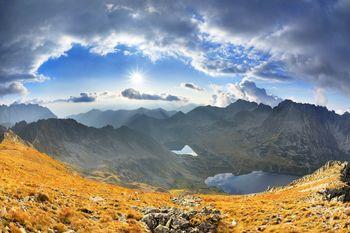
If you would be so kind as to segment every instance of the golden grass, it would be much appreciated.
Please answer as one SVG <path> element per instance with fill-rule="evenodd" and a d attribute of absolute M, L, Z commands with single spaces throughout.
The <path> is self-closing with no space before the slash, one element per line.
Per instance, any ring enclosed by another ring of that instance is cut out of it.
<path fill-rule="evenodd" d="M 166 206 L 174 206 L 170 199 L 184 192 L 187 190 L 174 190 L 169 193 L 129 189 L 84 178 L 69 169 L 65 165 L 34 149 L 5 139 L 0 145 L 0 229 L 7 227 L 13 232 L 21 232 L 20 225 L 28 231 L 39 231 L 46 232 L 50 229 L 60 233 L 70 230 L 78 232 L 145 232 L 144 226 L 139 221 L 142 217 L 141 208 L 151 206 L 159 207 Z M 316 191 L 327 186 L 335 185 L 339 175 L 336 170 L 330 170 L 327 174 L 315 175 L 291 186 L 281 189 L 256 195 L 235 196 L 231 195 L 199 195 L 203 201 L 198 208 L 211 206 L 221 210 L 223 218 L 219 227 L 219 232 L 350 232 L 350 208 L 349 204 L 334 202 L 325 202 L 316 195 Z M 195 219 L 192 221 L 203 221 L 203 219 Z M 234 219 L 235 224 L 231 225 Z"/>
<path fill-rule="evenodd" d="M 61 163 L 44 154 L 22 144 L 4 140 L 0 145 L 0 208 L 5 206 L 6 212 L 0 218 L 0 229 L 8 226 L 13 232 L 20 231 L 16 225 L 18 223 L 27 229 L 34 229 L 46 232 L 50 228 L 60 233 L 70 229 L 79 232 L 144 232 L 144 227 L 139 221 L 142 215 L 135 207 L 172 205 L 169 194 L 163 193 L 148 192 L 123 188 L 117 186 L 83 178 L 71 171 Z"/>

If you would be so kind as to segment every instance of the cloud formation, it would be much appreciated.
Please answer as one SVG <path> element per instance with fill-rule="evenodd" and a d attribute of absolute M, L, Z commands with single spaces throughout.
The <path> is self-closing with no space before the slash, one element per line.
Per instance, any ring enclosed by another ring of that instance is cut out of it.
<path fill-rule="evenodd" d="M 27 93 L 28 92 L 27 90 L 22 83 L 18 82 L 14 82 L 9 84 L 4 84 L 0 85 L 0 97 L 2 96 L 14 94 L 18 94 L 23 95 Z"/>
<path fill-rule="evenodd" d="M 204 91 L 204 88 L 202 88 L 192 83 L 181 83 L 181 87 L 192 89 L 198 91 Z"/>
<path fill-rule="evenodd" d="M 324 89 L 322 88 L 316 88 L 314 91 L 314 96 L 316 104 L 322 106 L 326 106 L 328 102 L 328 98 L 327 97 Z"/>
<path fill-rule="evenodd" d="M 177 96 L 166 94 L 156 95 L 158 94 L 151 94 L 141 93 L 138 91 L 132 88 L 130 88 L 123 90 L 121 93 L 122 96 L 129 99 L 142 100 L 153 100 L 172 101 L 186 101 L 185 99 Z"/>
<path fill-rule="evenodd" d="M 239 83 L 233 84 L 228 84 L 227 92 L 217 88 L 216 93 L 212 97 L 211 103 L 216 106 L 225 107 L 231 103 L 234 102 L 238 99 L 243 99 L 249 101 L 266 104 L 272 106 L 272 107 L 278 105 L 278 103 L 282 101 L 282 99 L 278 97 L 268 94 L 264 88 L 257 87 L 255 83 L 247 80 L 243 80 Z"/>
<path fill-rule="evenodd" d="M 144 55 L 153 60 L 166 56 L 175 57 L 210 75 L 237 75 L 260 78 L 284 80 L 291 79 L 301 79 L 313 83 L 322 88 L 336 88 L 346 94 L 350 94 L 350 2 L 346 0 L 325 1 L 321 0 L 309 1 L 283 1 L 275 0 L 265 1 L 227 0 L 216 2 L 207 0 L 173 1 L 90 1 L 88 5 L 85 0 L 65 1 L 53 0 L 49 1 L 40 0 L 36 1 L 0 1 L 0 59 L 2 63 L 0 69 L 0 83 L 22 82 L 39 79 L 38 68 L 49 59 L 61 56 L 75 44 L 86 46 L 94 53 L 104 55 L 116 51 L 116 46 L 122 44 L 136 47 Z"/>
<path fill-rule="evenodd" d="M 67 102 L 79 103 L 84 102 L 93 102 L 97 99 L 97 95 L 96 94 L 86 93 L 80 93 L 80 96 L 76 97 L 72 96 L 68 99 L 67 98 Z"/>
<path fill-rule="evenodd" d="M 46 101 L 37 99 L 27 100 L 25 103 L 47 104 L 54 103 L 64 102 L 71 103 L 88 103 L 95 102 L 98 98 L 99 97 L 103 95 L 103 92 L 102 94 L 92 93 L 87 93 L 83 92 L 78 96 L 70 96 L 69 98 L 61 99 L 50 100 Z"/>

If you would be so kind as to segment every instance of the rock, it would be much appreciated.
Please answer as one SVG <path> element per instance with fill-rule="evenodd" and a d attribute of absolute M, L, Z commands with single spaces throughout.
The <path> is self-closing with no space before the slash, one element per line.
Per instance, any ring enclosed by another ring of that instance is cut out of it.
<path fill-rule="evenodd" d="M 343 187 L 331 189 L 326 189 L 317 193 L 321 194 L 326 200 L 330 201 L 333 200 L 344 202 L 350 201 L 350 188 L 349 186 L 345 186 Z"/>
<path fill-rule="evenodd" d="M 172 226 L 173 219 L 170 218 L 166 224 L 166 227 L 171 228 Z"/>
<path fill-rule="evenodd" d="M 175 219 L 174 220 L 172 224 L 172 226 L 175 230 L 178 229 L 182 229 L 184 230 L 190 227 L 191 225 L 189 221 L 181 217 L 179 217 Z"/>
<path fill-rule="evenodd" d="M 237 221 L 236 220 L 232 220 L 231 225 L 232 226 L 234 227 L 237 226 Z"/>
<path fill-rule="evenodd" d="M 152 208 L 154 207 L 150 208 L 149 207 L 143 210 L 145 211 L 142 211 L 146 214 L 152 213 L 156 213 L 160 211 L 156 208 Z"/>
<path fill-rule="evenodd" d="M 167 221 L 168 223 L 169 218 L 169 214 L 165 213 L 155 213 L 154 216 L 157 219 L 158 223 L 158 224 L 162 225 L 166 225 Z"/>
<path fill-rule="evenodd" d="M 147 214 L 140 220 L 145 223 L 150 230 L 152 230 L 156 228 L 158 224 L 157 220 L 156 219 L 152 213 L 148 214 Z"/>
<path fill-rule="evenodd" d="M 95 197 L 90 197 L 90 200 L 93 202 L 99 202 L 104 201 L 104 198 L 97 196 Z"/>
<path fill-rule="evenodd" d="M 199 206 L 202 200 L 201 198 L 194 196 L 190 195 L 186 195 L 181 197 L 176 198 L 172 198 L 172 200 L 173 202 L 183 206 L 194 207 Z"/>
<path fill-rule="evenodd" d="M 348 185 L 350 185 L 350 163 L 344 163 L 344 167 L 342 171 L 341 178 L 341 180 L 347 184 Z"/>
<path fill-rule="evenodd" d="M 43 203 L 49 201 L 49 198 L 46 194 L 40 193 L 38 195 L 37 193 L 36 199 L 37 201 Z"/>
<path fill-rule="evenodd" d="M 170 231 L 171 230 L 167 227 L 162 225 L 158 225 L 154 230 L 154 233 L 169 233 Z"/>
<path fill-rule="evenodd" d="M 94 212 L 90 210 L 85 208 L 80 209 L 78 210 L 80 211 L 87 214 L 91 214 Z"/>
<path fill-rule="evenodd" d="M 192 233 L 199 232 L 216 232 L 219 222 L 221 218 L 220 211 L 213 209 L 208 208 L 204 208 L 199 211 L 194 210 L 186 211 L 181 209 L 175 208 L 163 208 L 159 209 L 153 208 L 147 208 L 143 211 L 145 214 L 141 220 L 141 221 L 145 223 L 148 228 L 151 232 L 194 232 Z M 201 222 L 197 221 L 200 219 L 204 220 Z M 197 219 L 193 222 L 192 219 Z"/>
<path fill-rule="evenodd" d="M 194 228 L 189 232 L 192 233 L 200 233 L 199 229 L 196 227 Z"/>

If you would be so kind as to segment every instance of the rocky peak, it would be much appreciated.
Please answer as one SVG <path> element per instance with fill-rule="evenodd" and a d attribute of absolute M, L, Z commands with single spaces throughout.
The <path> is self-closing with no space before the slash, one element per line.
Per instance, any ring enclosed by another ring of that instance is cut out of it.
<path fill-rule="evenodd" d="M 225 108 L 228 109 L 233 109 L 246 110 L 250 110 L 255 108 L 259 105 L 257 103 L 248 101 L 242 99 L 238 99 L 236 102 L 232 103 Z"/>
<path fill-rule="evenodd" d="M 32 144 L 22 139 L 17 135 L 10 129 L 2 133 L 1 142 L 9 142 L 13 143 L 20 144 L 27 146 L 32 147 Z"/>

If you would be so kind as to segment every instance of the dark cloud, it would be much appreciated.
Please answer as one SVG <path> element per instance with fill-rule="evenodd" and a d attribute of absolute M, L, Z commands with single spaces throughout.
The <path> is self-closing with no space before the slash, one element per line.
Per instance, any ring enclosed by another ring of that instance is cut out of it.
<path fill-rule="evenodd" d="M 149 94 L 141 93 L 138 91 L 132 88 L 130 88 L 123 90 L 121 93 L 122 96 L 126 98 L 140 100 L 153 100 L 172 101 L 185 101 L 185 99 L 177 96 L 166 94 L 159 95 L 153 94 Z"/>
<path fill-rule="evenodd" d="M 74 103 L 85 103 L 94 102 L 97 100 L 98 96 L 96 93 L 80 93 L 80 95 L 78 96 L 70 96 L 69 98 L 65 99 L 59 99 L 48 101 L 41 101 L 43 104 L 43 102 L 48 103 L 67 102 Z M 39 100 L 34 100 L 37 101 Z"/>
<path fill-rule="evenodd" d="M 192 89 L 198 91 L 204 91 L 204 89 L 192 83 L 181 83 L 181 87 Z"/>
<path fill-rule="evenodd" d="M 16 82 L 14 82 L 10 84 L 5 85 L 7 84 L 0 85 L 0 97 L 2 96 L 14 94 L 18 94 L 22 95 L 27 93 L 27 89 L 24 87 L 22 83 Z"/>
<path fill-rule="evenodd" d="M 88 5 L 85 0 L 65 1 L 54 0 L 50 1 L 38 0 L 36 1 L 0 1 L 0 83 L 10 83 L 14 81 L 35 80 L 39 78 L 38 69 L 47 59 L 58 57 L 68 51 L 74 43 L 89 47 L 92 52 L 103 55 L 115 51 L 115 45 L 122 44 L 134 46 L 145 55 L 154 60 L 164 56 L 172 56 L 184 60 L 197 69 L 211 75 L 239 75 L 282 80 L 291 79 L 303 79 L 324 88 L 336 88 L 350 95 L 350 1 L 346 0 L 325 1 L 321 0 L 309 1 L 251 0 L 234 0 L 212 1 L 208 0 L 176 1 L 89 1 Z"/>
<path fill-rule="evenodd" d="M 201 1 L 202 4 L 198 5 L 201 13 L 205 19 L 205 29 L 217 34 L 217 39 L 225 41 L 233 41 L 251 46 L 263 51 L 268 51 L 272 60 L 265 66 L 260 66 L 257 72 L 253 69 L 256 75 L 261 75 L 265 78 L 280 79 L 300 78 L 314 83 L 320 86 L 337 88 L 350 95 L 350 47 L 348 43 L 350 39 L 350 2 L 346 0 L 324 1 L 280 1 L 276 0 L 266 1 L 255 0 L 251 1 L 237 0 L 229 1 L 220 1 L 220 4 L 210 4 L 210 1 Z M 272 68 L 271 64 L 280 64 Z M 282 68 L 286 73 L 278 71 Z"/>
<path fill-rule="evenodd" d="M 80 96 L 76 97 L 72 96 L 68 99 L 68 102 L 78 103 L 83 102 L 94 102 L 96 100 L 97 96 L 95 94 L 81 93 L 80 92 Z"/>

